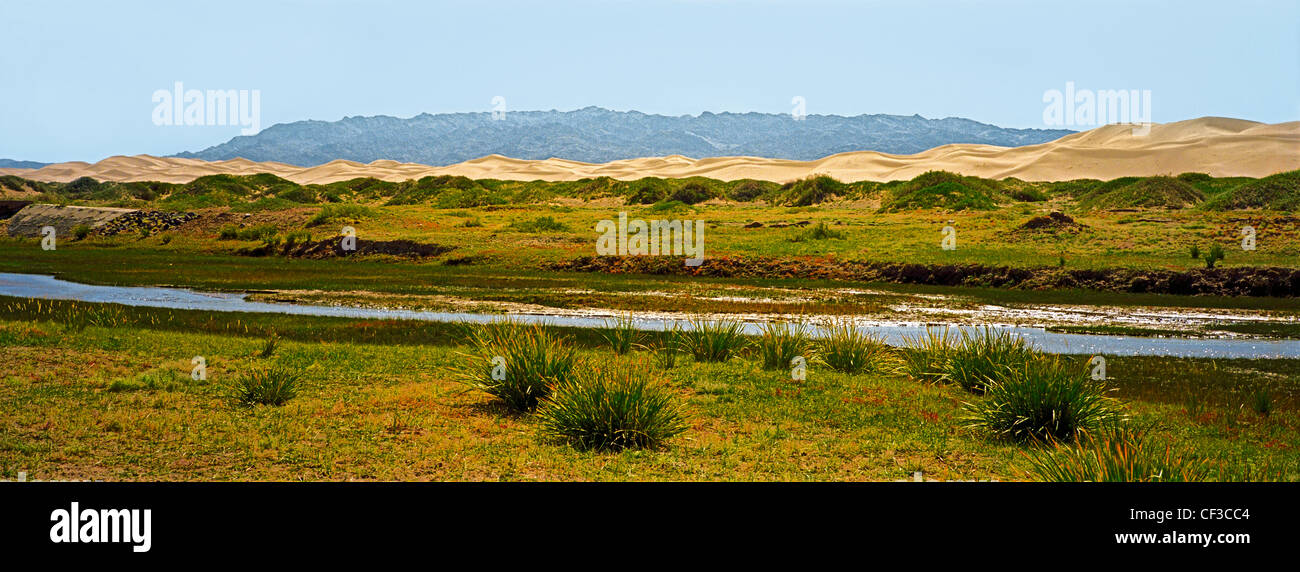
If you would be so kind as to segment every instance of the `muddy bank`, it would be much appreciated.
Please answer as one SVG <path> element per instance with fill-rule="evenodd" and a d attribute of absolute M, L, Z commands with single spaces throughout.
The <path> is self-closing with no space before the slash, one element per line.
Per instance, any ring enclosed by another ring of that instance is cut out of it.
<path fill-rule="evenodd" d="M 239 254 L 249 256 L 261 256 L 278 255 L 296 258 L 321 259 L 340 257 L 383 255 L 420 259 L 439 256 L 456 248 L 450 246 L 420 243 L 408 240 L 379 241 L 360 239 L 355 239 L 355 250 L 344 250 L 341 237 L 297 243 L 291 242 L 275 244 L 264 243 L 257 247 L 239 250 Z"/>
<path fill-rule="evenodd" d="M 552 265 L 551 269 L 568 271 L 700 276 L 738 278 L 800 278 L 945 286 L 990 287 L 1033 290 L 1052 289 L 1086 289 L 1121 292 L 1190 295 L 1293 297 L 1300 295 L 1300 269 L 1273 267 L 1233 267 L 1182 271 L 1125 269 L 1121 268 L 1094 270 L 1054 268 L 1018 268 L 977 264 L 936 265 L 930 264 L 865 262 L 822 259 L 736 257 L 709 257 L 698 267 L 686 267 L 680 257 L 609 257 L 582 257 Z"/>

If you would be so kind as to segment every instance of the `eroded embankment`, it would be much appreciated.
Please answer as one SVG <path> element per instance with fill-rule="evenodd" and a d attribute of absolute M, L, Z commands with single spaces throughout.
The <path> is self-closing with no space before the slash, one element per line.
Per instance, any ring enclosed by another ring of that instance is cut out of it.
<path fill-rule="evenodd" d="M 929 264 L 849 261 L 819 258 L 711 257 L 697 267 L 686 266 L 682 257 L 623 257 L 605 256 L 579 258 L 550 265 L 554 270 L 639 274 L 680 275 L 737 278 L 795 278 L 947 286 L 989 287 L 1033 290 L 1054 289 L 1088 289 L 1105 291 L 1186 295 L 1293 297 L 1300 295 L 1300 269 L 1276 267 L 1233 267 L 1179 271 L 1118 268 L 1104 269 L 1022 268 L 976 264 Z"/>

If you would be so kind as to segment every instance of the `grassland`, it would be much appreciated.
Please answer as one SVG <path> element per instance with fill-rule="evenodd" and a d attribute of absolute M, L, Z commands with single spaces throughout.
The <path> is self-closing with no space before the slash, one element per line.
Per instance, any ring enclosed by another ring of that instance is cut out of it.
<path fill-rule="evenodd" d="M 1226 249 L 1219 269 L 1300 268 L 1300 222 L 1288 209 L 1297 187 L 1293 173 L 1262 179 L 1216 179 L 1194 174 L 1149 179 L 1031 183 L 930 173 L 909 181 L 846 184 L 821 176 L 784 185 L 757 181 L 599 179 L 564 183 L 481 181 L 448 177 L 398 183 L 362 179 L 329 185 L 298 185 L 269 175 L 205 177 L 189 184 L 72 182 L 64 185 L 0 177 L 3 187 L 45 202 L 193 211 L 200 216 L 174 229 L 62 238 L 56 251 L 42 250 L 34 239 L 0 238 L 0 272 L 39 273 L 96 284 L 163 285 L 245 292 L 260 300 L 491 312 L 517 305 L 548 308 L 728 314 L 896 316 L 895 308 L 943 301 L 947 310 L 974 311 L 990 303 L 1017 309 L 1057 304 L 1240 311 L 1300 319 L 1296 298 L 1272 296 L 1178 296 L 1122 291 L 891 284 L 827 279 L 821 271 L 853 261 L 1080 270 L 1192 271 L 1207 266 L 1192 250 Z M 659 377 L 689 414 L 689 427 L 660 449 L 586 452 L 545 437 L 537 417 L 519 414 L 458 382 L 454 367 L 467 359 L 464 333 L 444 324 L 256 314 L 226 314 L 0 298 L 0 478 L 129 479 L 881 480 L 910 478 L 1019 480 L 1032 478 L 1029 449 L 964 424 L 965 403 L 983 398 L 953 384 L 920 381 L 895 368 L 902 355 L 889 352 L 890 366 L 846 373 L 818 364 L 799 382 L 749 347 L 727 361 L 697 363 L 687 354 Z M 1210 479 L 1300 480 L 1299 360 L 1218 360 L 1116 357 L 1109 362 L 1111 393 L 1154 444 L 1208 464 Z M 798 261 L 807 272 L 751 276 L 642 275 L 559 271 L 557 265 L 594 254 L 595 223 L 621 212 L 643 219 L 685 218 L 707 220 L 706 258 L 780 258 Z M 225 398 L 236 379 L 271 367 L 302 374 L 298 395 L 281 406 L 240 406 Z M 364 241 L 437 245 L 436 254 L 414 256 L 402 251 L 361 256 L 297 256 L 286 246 L 335 241 L 346 224 Z M 582 361 L 612 367 L 651 357 L 643 346 L 616 357 L 599 330 L 562 330 Z M 1295 337 L 1294 322 L 1215 326 L 1245 335 Z M 1097 333 L 1168 335 L 1176 331 L 1112 326 Z M 1256 251 L 1235 248 L 1247 223 L 1258 230 Z M 1068 213 L 1074 224 L 1026 225 L 1053 212 Z M 191 380 L 191 357 L 206 357 L 208 380 Z M 942 226 L 958 230 L 956 250 L 939 248 Z"/>
<path fill-rule="evenodd" d="M 580 451 L 542 436 L 537 422 L 457 383 L 453 369 L 467 351 L 448 326 L 263 315 L 245 334 L 243 316 L 224 321 L 200 312 L 137 309 L 117 312 L 94 305 L 77 305 L 78 313 L 94 317 L 78 321 L 36 310 L 35 302 L 6 299 L 0 325 L 0 410 L 7 412 L 0 428 L 0 474 L 7 477 L 122 480 L 374 479 L 635 480 L 853 480 L 908 479 L 919 470 L 927 479 L 1030 479 L 1025 448 L 961 425 L 962 403 L 978 399 L 956 386 L 915 381 L 891 369 L 853 375 L 813 366 L 804 381 L 791 381 L 789 372 L 765 370 L 752 350 L 722 363 L 696 363 L 686 356 L 661 376 L 689 413 L 689 428 L 661 449 L 605 453 Z M 1114 358 L 1114 392 L 1138 426 L 1148 427 L 1159 444 L 1210 464 L 1215 479 L 1300 479 L 1300 419 L 1296 412 L 1296 361 Z M 282 406 L 243 407 L 223 397 L 240 375 L 270 367 L 290 368 L 303 374 L 298 396 Z M 567 330 L 582 359 L 600 363 L 645 359 L 644 349 L 616 358 L 594 331 Z M 1251 409 L 1251 394 L 1260 387 L 1270 388 L 1274 410 L 1264 416 Z M 191 358 L 205 356 L 207 380 L 191 380 Z M 282 336 L 270 357 L 264 357 L 266 334 L 272 328 Z"/>

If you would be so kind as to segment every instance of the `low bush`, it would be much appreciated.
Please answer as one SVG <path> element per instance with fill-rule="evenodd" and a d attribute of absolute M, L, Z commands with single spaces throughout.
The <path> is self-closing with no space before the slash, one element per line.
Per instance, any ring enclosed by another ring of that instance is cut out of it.
<path fill-rule="evenodd" d="M 246 373 L 237 378 L 230 389 L 230 396 L 236 403 L 247 406 L 260 405 L 282 405 L 297 395 L 302 374 L 286 368 L 271 367 Z"/>
<path fill-rule="evenodd" d="M 529 411 L 535 408 L 539 400 L 549 395 L 555 386 L 568 380 L 577 362 L 575 350 L 567 341 L 539 324 L 526 325 L 506 320 L 487 324 L 464 326 L 464 336 L 473 349 L 456 368 L 459 380 L 472 389 L 482 391 L 503 401 L 510 408 L 517 411 Z"/>
<path fill-rule="evenodd" d="M 882 369 L 890 354 L 889 348 L 882 339 L 865 332 L 850 320 L 839 320 L 827 327 L 824 335 L 817 343 L 819 359 L 831 368 L 844 373 L 856 373 L 876 371 Z"/>
<path fill-rule="evenodd" d="M 797 357 L 808 359 L 812 357 L 814 346 L 809 336 L 808 327 L 801 323 L 792 325 L 786 322 L 769 322 L 762 325 L 758 336 L 755 341 L 755 346 L 764 368 L 770 370 L 788 369 L 792 367 L 792 361 Z"/>
<path fill-rule="evenodd" d="M 669 439 L 685 431 L 687 426 L 682 408 L 672 391 L 660 380 L 649 373 L 651 369 L 644 364 L 634 362 L 580 368 L 564 383 L 558 385 L 553 393 L 542 402 L 537 414 L 545 434 L 564 441 L 579 449 L 610 450 L 660 447 Z"/>
<path fill-rule="evenodd" d="M 1086 369 L 1059 358 L 1043 358 L 1027 362 L 1004 380 L 986 384 L 984 399 L 965 405 L 967 426 L 988 430 L 997 437 L 1015 441 L 1070 442 L 1081 436 L 1122 419 L 1122 415 L 1116 402 L 1110 397 L 1104 383 L 1091 380 Z"/>
<path fill-rule="evenodd" d="M 748 343 L 743 334 L 743 325 L 737 321 L 728 320 L 714 321 L 697 320 L 692 322 L 691 327 L 682 331 L 679 337 L 682 348 L 693 356 L 697 362 L 726 362 Z"/>

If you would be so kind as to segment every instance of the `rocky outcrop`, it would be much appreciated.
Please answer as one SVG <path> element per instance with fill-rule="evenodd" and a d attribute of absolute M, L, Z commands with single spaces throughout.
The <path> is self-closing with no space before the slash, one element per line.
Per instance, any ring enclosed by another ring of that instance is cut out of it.
<path fill-rule="evenodd" d="M 99 207 L 66 206 L 46 204 L 29 204 L 16 213 L 8 222 L 7 228 L 9 236 L 40 237 L 42 228 L 46 226 L 54 227 L 58 237 L 71 236 L 73 228 L 84 225 L 92 229 L 100 227 L 115 219 L 134 212 L 134 209 Z"/>

